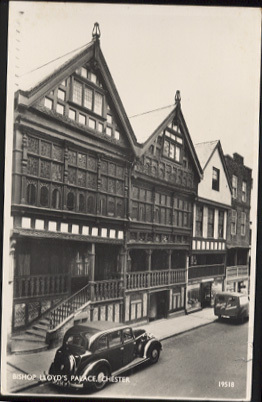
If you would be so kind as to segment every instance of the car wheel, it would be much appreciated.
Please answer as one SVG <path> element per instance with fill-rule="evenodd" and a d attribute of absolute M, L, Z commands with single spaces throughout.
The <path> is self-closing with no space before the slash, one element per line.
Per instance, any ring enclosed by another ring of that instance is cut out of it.
<path fill-rule="evenodd" d="M 109 375 L 109 371 L 106 366 L 102 366 L 96 370 L 94 374 L 94 376 L 96 379 L 92 384 L 93 389 L 97 391 L 103 389 L 107 382 L 106 377 L 107 379 Z"/>
<path fill-rule="evenodd" d="M 158 346 L 156 345 L 154 346 L 152 346 L 149 351 L 149 355 L 150 363 L 153 364 L 157 363 L 158 360 L 160 355 L 160 350 Z"/>

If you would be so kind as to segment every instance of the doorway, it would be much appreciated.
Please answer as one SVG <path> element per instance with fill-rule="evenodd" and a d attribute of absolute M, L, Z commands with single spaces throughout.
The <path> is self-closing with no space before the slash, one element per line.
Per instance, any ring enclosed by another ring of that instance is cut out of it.
<path fill-rule="evenodd" d="M 201 307 L 203 308 L 207 307 L 211 307 L 212 295 L 212 282 L 204 282 L 206 283 L 201 283 Z"/>
<path fill-rule="evenodd" d="M 165 291 L 154 292 L 150 294 L 150 302 L 149 315 L 149 319 L 150 321 L 163 318 L 167 318 L 168 313 L 169 295 L 169 291 L 167 290 L 163 290 Z"/>

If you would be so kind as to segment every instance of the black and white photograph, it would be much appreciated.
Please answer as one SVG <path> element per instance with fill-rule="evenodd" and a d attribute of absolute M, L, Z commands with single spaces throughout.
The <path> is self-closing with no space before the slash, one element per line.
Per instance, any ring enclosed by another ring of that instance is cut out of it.
<path fill-rule="evenodd" d="M 261 47 L 261 9 L 248 7 L 216 7 L 172 5 L 32 2 L 14 1 L 9 3 L 5 153 L 1 369 L 1 393 L 11 397 L 96 399 L 114 398 L 137 399 L 250 401 L 252 389 L 256 286 L 256 265 Z"/>

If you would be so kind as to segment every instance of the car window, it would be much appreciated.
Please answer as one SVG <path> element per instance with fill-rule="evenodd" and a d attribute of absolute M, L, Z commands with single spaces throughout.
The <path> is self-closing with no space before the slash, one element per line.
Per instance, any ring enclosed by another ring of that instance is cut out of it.
<path fill-rule="evenodd" d="M 120 345 L 122 343 L 121 340 L 121 332 L 120 330 L 109 334 L 109 347 L 113 347 L 117 345 Z"/>
<path fill-rule="evenodd" d="M 221 295 L 220 294 L 217 298 L 218 302 L 221 302 L 219 303 L 224 302 L 225 302 L 225 297 Z"/>
<path fill-rule="evenodd" d="M 227 305 L 228 307 L 232 306 L 236 306 L 237 304 L 237 298 L 232 296 L 233 297 L 229 297 L 227 303 Z"/>
<path fill-rule="evenodd" d="M 96 350 L 100 350 L 107 349 L 108 345 L 108 340 L 107 335 L 104 335 L 100 337 L 97 342 L 96 349 Z"/>
<path fill-rule="evenodd" d="M 239 298 L 240 304 L 240 306 L 242 306 L 248 303 L 248 296 L 243 296 Z"/>
<path fill-rule="evenodd" d="M 133 339 L 133 335 L 131 329 L 129 328 L 127 328 L 123 330 L 123 342 L 127 342 L 132 339 Z"/>
<path fill-rule="evenodd" d="M 70 335 L 65 341 L 66 344 L 69 345 L 84 347 L 85 347 L 85 339 L 80 335 Z"/>

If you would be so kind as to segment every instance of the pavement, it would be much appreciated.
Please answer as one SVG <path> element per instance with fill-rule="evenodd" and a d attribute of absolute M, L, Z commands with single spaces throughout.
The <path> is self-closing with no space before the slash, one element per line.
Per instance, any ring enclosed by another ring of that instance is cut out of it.
<path fill-rule="evenodd" d="M 51 363 L 53 361 L 56 349 L 50 349 L 45 351 L 34 353 L 21 354 L 17 355 L 13 354 L 6 356 L 6 366 L 5 364 L 6 369 L 3 376 L 2 389 L 3 394 L 22 392 L 38 383 L 43 383 L 45 380 L 43 373 L 48 371 Z M 166 339 L 212 323 L 217 319 L 212 308 L 206 308 L 206 309 L 185 315 L 167 318 L 158 320 L 143 324 L 134 324 L 133 326 L 144 328 L 147 332 L 151 333 L 157 338 L 162 341 Z M 7 387 L 3 387 L 5 383 Z"/>

